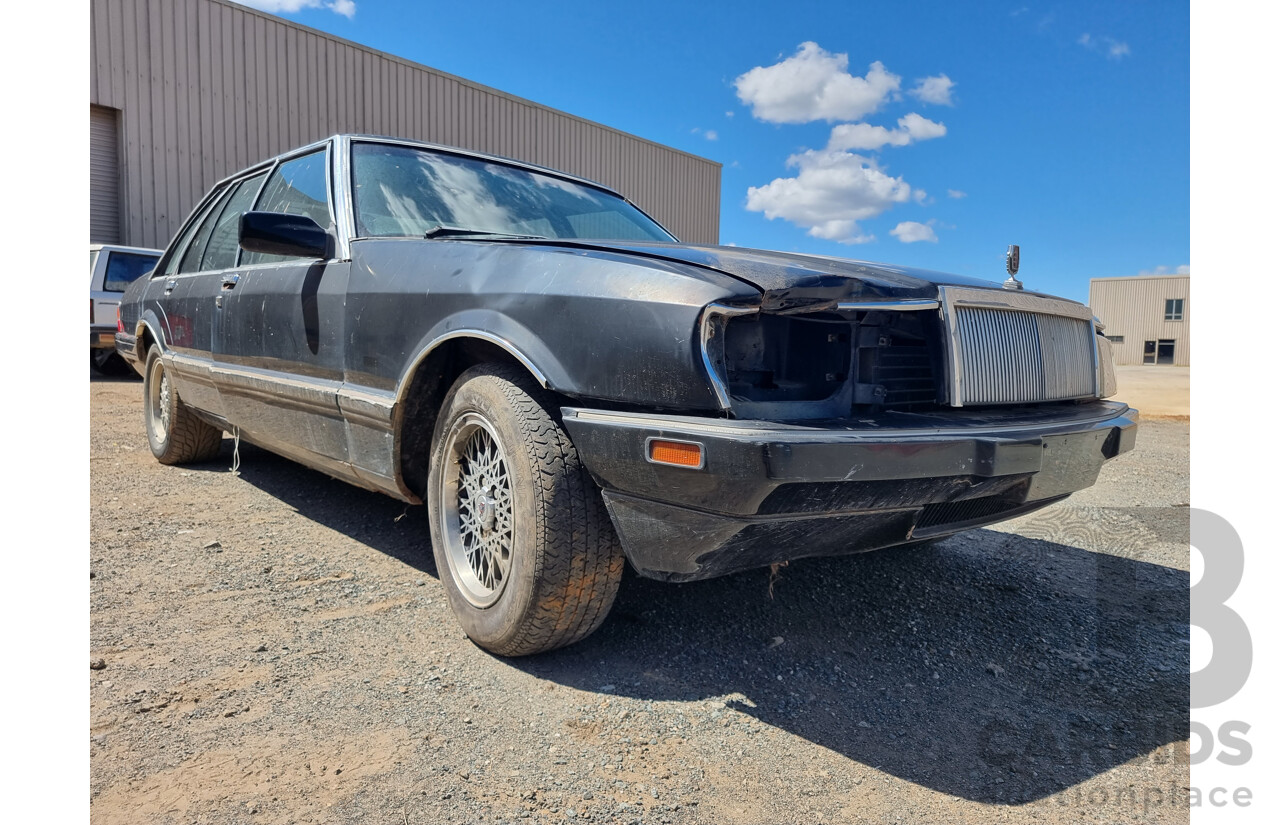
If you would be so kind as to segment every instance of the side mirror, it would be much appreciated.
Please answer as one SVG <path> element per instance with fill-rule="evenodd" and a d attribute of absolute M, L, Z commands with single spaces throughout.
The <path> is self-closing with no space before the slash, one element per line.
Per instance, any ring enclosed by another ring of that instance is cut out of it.
<path fill-rule="evenodd" d="M 329 234 L 312 219 L 306 216 L 282 213 L 249 211 L 241 214 L 239 229 L 239 246 L 246 251 L 303 258 L 331 258 L 332 239 Z"/>

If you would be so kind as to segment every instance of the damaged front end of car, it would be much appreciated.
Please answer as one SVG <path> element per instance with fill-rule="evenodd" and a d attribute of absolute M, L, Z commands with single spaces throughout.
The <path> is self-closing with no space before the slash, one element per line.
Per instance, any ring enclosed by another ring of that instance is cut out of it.
<path fill-rule="evenodd" d="M 599 484 L 629 559 L 643 575 L 669 580 L 699 579 L 803 557 L 852 553 L 940 537 L 1042 508 L 1094 483 L 1102 463 L 1133 447 L 1138 412 L 1104 399 L 1116 391 L 1109 346 L 1086 307 L 1047 295 L 942 284 L 930 296 L 806 299 L 792 291 L 788 301 L 708 304 L 701 314 L 697 339 L 702 362 L 723 418 L 565 408 L 565 426 Z M 653 444 L 682 444 L 683 465 L 654 454 Z"/>

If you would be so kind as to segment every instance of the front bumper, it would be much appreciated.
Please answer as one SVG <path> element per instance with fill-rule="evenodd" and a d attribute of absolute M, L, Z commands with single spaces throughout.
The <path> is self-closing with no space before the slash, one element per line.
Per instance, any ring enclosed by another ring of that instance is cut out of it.
<path fill-rule="evenodd" d="M 673 581 L 701 579 L 803 557 L 853 553 L 932 538 L 1003 520 L 1054 502 L 1093 484 L 1103 463 L 1134 447 L 1138 412 L 1118 402 L 1092 402 L 996 410 L 951 410 L 930 414 L 890 413 L 863 420 L 816 425 L 641 414 L 563 408 L 563 420 L 582 460 L 599 485 L 628 558 L 642 575 Z M 702 444 L 704 467 L 698 470 L 655 464 L 646 459 L 646 442 L 653 437 Z"/>

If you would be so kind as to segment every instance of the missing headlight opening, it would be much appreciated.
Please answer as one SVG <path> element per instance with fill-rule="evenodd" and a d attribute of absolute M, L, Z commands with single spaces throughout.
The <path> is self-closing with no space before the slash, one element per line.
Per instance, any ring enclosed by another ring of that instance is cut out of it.
<path fill-rule="evenodd" d="M 723 337 L 723 363 L 730 396 L 739 417 L 782 415 L 792 418 L 835 418 L 883 409 L 910 409 L 937 404 L 937 334 L 923 313 L 869 311 L 852 318 L 836 314 L 807 316 L 758 315 L 728 319 Z"/>
<path fill-rule="evenodd" d="M 734 319 L 725 330 L 725 359 L 731 396 L 758 402 L 814 401 L 828 398 L 840 390 L 848 376 L 852 327 L 847 320 L 839 318 L 829 320 L 766 315 Z"/>

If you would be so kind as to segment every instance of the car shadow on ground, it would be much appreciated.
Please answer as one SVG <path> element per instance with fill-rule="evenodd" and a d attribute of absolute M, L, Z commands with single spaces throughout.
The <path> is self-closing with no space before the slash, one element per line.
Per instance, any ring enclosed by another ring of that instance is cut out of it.
<path fill-rule="evenodd" d="M 575 646 L 536 657 L 494 661 L 578 690 L 647 700 L 724 701 L 728 708 L 907 781 L 977 802 L 1013 804 L 1039 800 L 1136 758 L 1169 765 L 1161 774 L 1185 785 L 1189 710 L 1189 573 L 1177 569 L 989 530 L 978 530 L 929 546 L 791 563 L 771 585 L 768 570 L 673 586 L 628 575 L 609 619 L 593 636 Z M 425 511 L 345 484 L 253 447 L 242 444 L 241 477 L 311 519 L 434 577 Z M 216 467 L 226 471 L 229 440 Z"/>
<path fill-rule="evenodd" d="M 376 492 L 365 490 L 315 471 L 242 440 L 240 447 L 240 478 L 292 507 L 303 516 L 353 539 L 433 577 L 437 575 L 431 550 L 426 508 L 407 504 Z M 183 466 L 186 471 L 227 472 L 233 461 L 234 441 L 224 437 L 219 456 L 212 461 Z"/>

